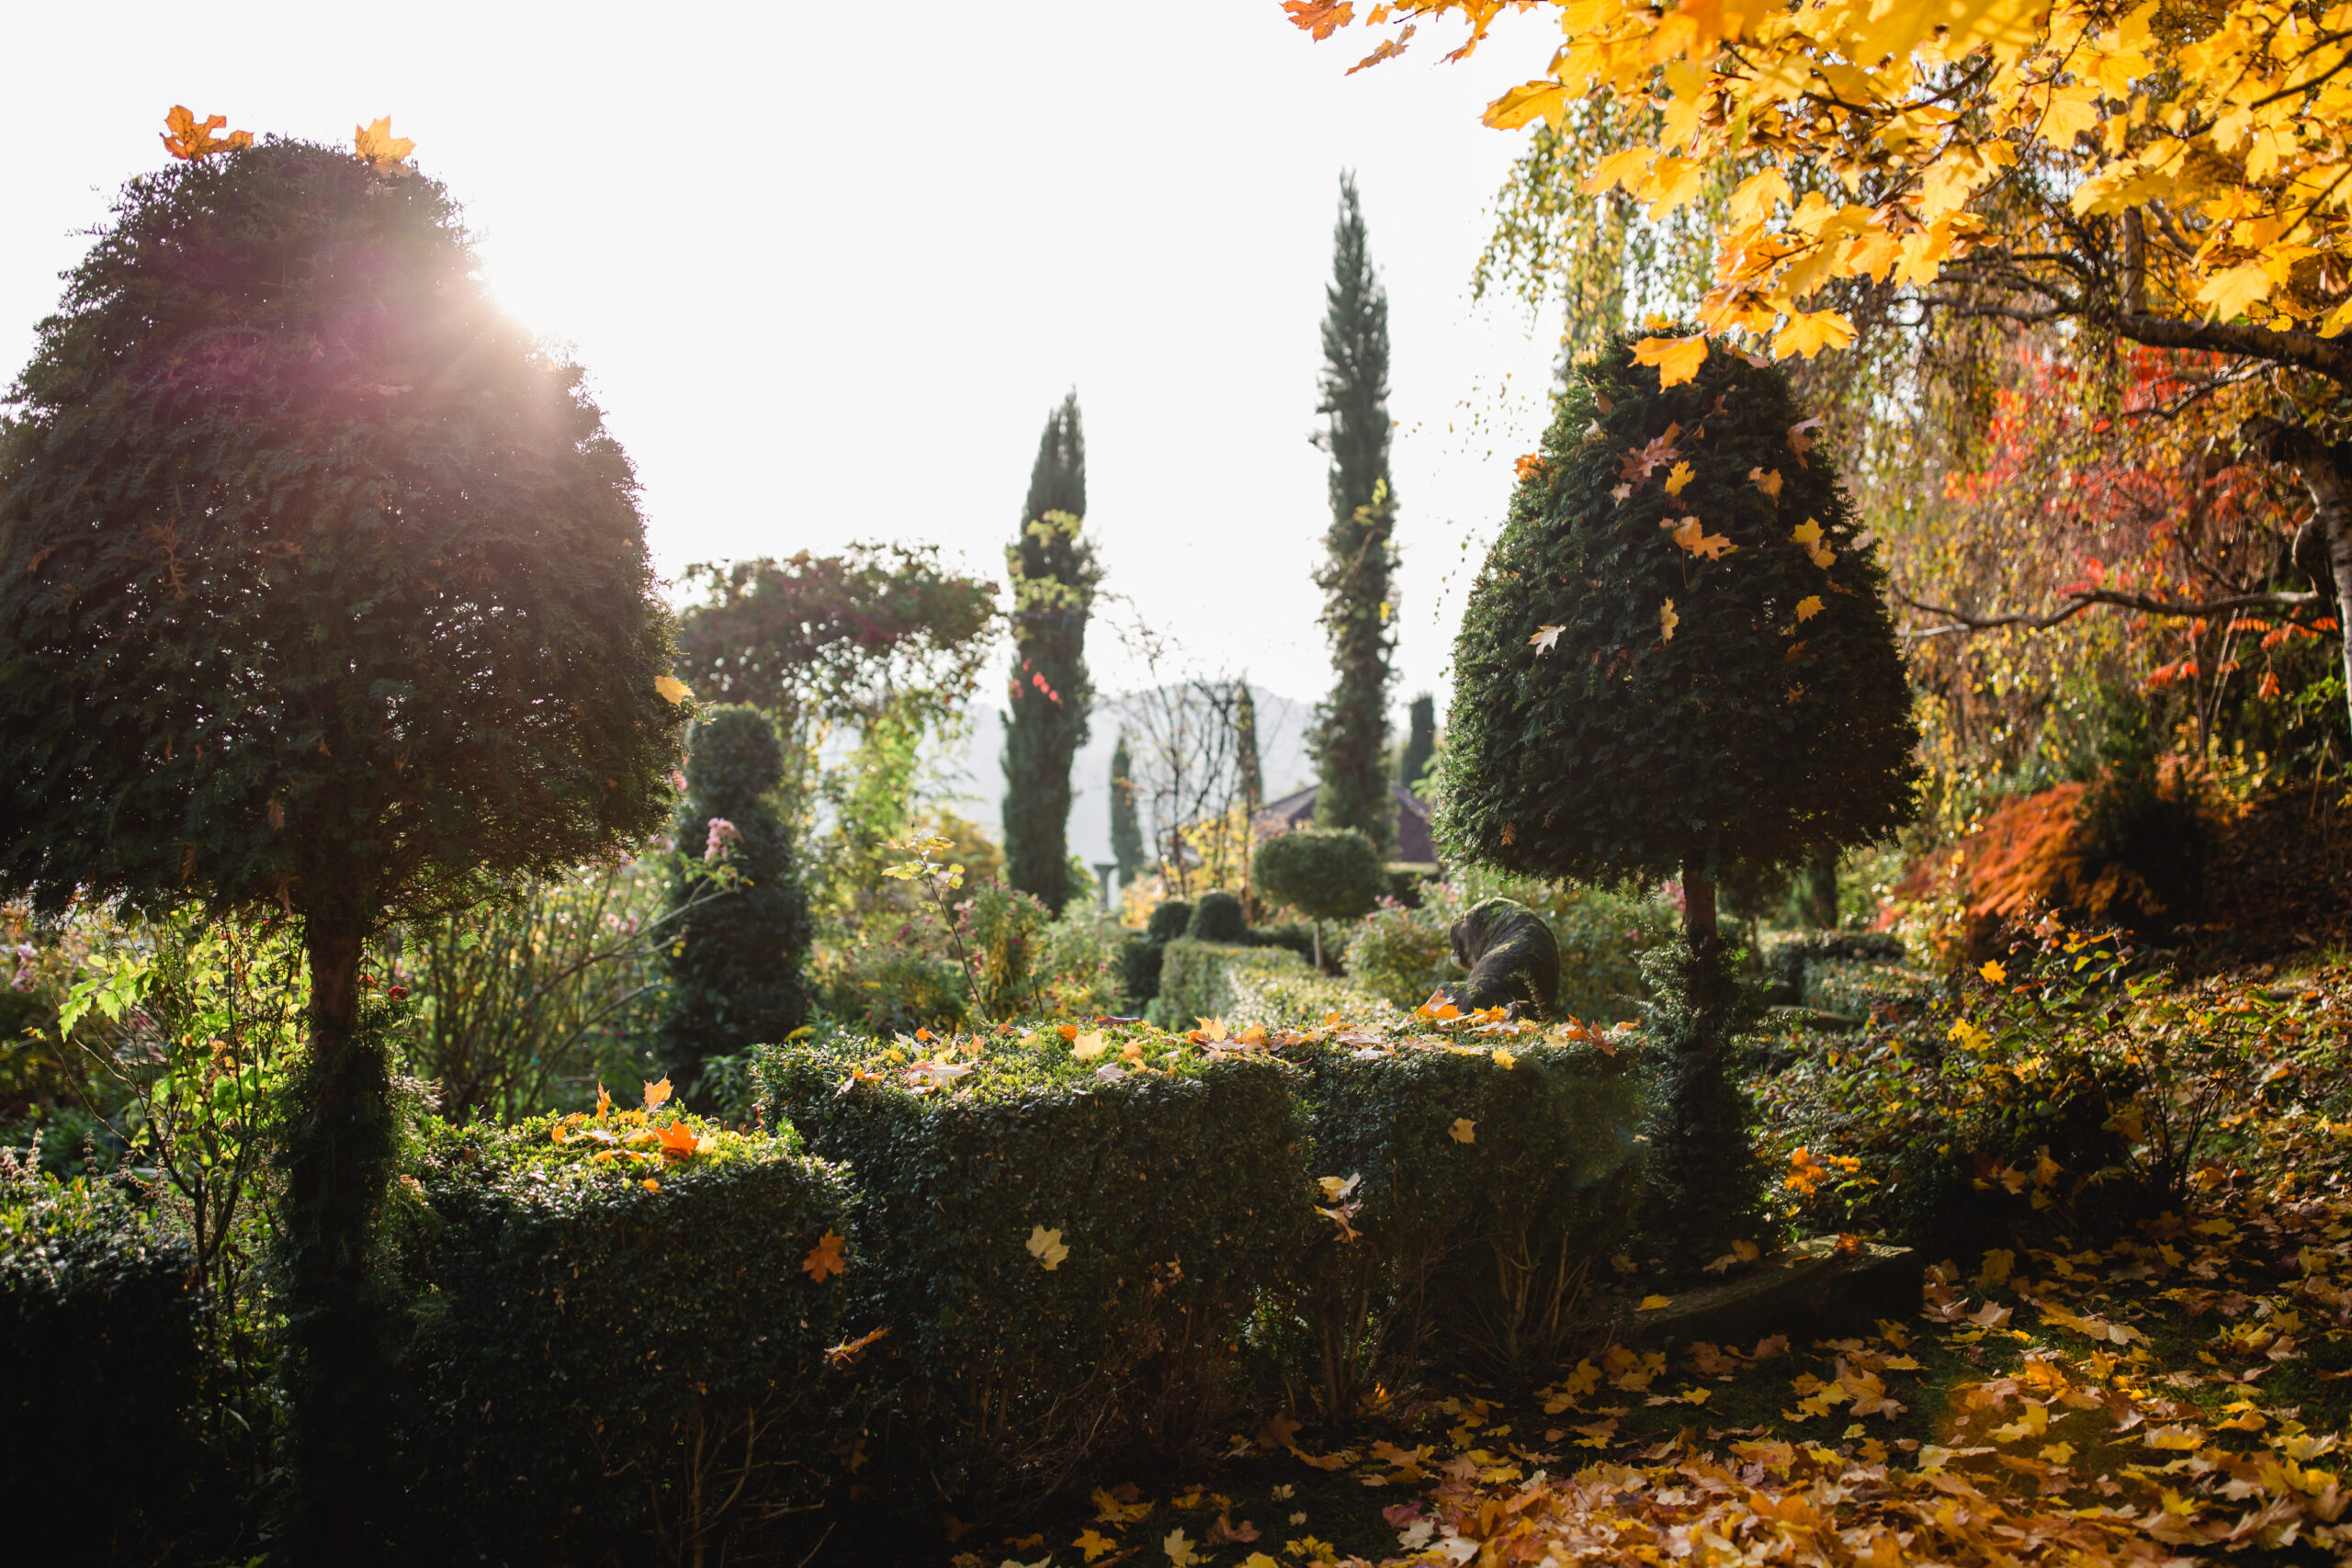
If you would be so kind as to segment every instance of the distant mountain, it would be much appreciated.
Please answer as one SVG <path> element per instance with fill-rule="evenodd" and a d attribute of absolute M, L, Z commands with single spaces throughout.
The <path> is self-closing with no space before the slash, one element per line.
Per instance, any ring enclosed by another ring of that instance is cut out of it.
<path fill-rule="evenodd" d="M 1073 799 L 1069 829 L 1069 848 L 1091 864 L 1110 861 L 1109 772 L 1119 732 L 1123 698 L 1099 698 L 1092 716 L 1091 738 L 1073 763 Z M 1262 776 L 1269 800 L 1312 784 L 1317 774 L 1306 741 L 1313 707 L 1253 685 Z M 978 701 L 972 705 L 973 732 L 963 754 L 951 808 L 977 821 L 994 840 L 1001 837 L 1003 711 Z"/>

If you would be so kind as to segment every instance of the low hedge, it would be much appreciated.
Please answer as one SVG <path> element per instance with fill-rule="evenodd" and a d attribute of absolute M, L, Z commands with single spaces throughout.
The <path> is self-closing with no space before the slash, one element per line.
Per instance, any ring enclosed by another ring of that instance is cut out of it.
<path fill-rule="evenodd" d="M 186 1420 L 196 1398 L 199 1352 L 189 1283 L 194 1259 L 187 1244 L 160 1225 L 152 1209 L 109 1180 L 79 1178 L 60 1182 L 0 1152 L 0 1467 L 29 1504 L 11 1536 L 37 1558 L 56 1544 L 61 1558 L 115 1562 L 158 1561 L 179 1527 L 195 1471 L 197 1446 Z M 102 1507 L 75 1507 L 74 1498 L 105 1501 Z"/>
<path fill-rule="evenodd" d="M 943 1492 L 1017 1500 L 1052 1493 L 1086 1463 L 1116 1450 L 1178 1452 L 1199 1448 L 1234 1401 L 1232 1345 L 1258 1299 L 1283 1281 L 1313 1221 L 1294 1069 L 1262 1056 L 1238 1060 L 1145 1027 L 1113 1027 L 1065 1040 L 1057 1031 L 935 1045 L 945 1064 L 912 1061 L 899 1048 L 852 1058 L 803 1046 L 762 1047 L 755 1061 L 770 1119 L 787 1115 L 819 1153 L 852 1167 L 865 1194 L 864 1310 L 893 1330 L 892 1386 L 922 1464 Z"/>
<path fill-rule="evenodd" d="M 407 1356 L 402 1423 L 413 1467 L 419 1545 L 523 1562 L 642 1556 L 618 1543 L 651 1534 L 672 1562 L 745 1550 L 775 1521 L 823 1489 L 831 1429 L 822 1385 L 827 1348 L 858 1330 L 843 1314 L 865 1260 L 854 1239 L 839 1246 L 847 1274 L 817 1280 L 804 1265 L 827 1235 L 855 1237 L 850 1183 L 835 1166 L 798 1154 L 795 1137 L 721 1134 L 670 1112 L 667 1126 L 696 1153 L 666 1156 L 642 1134 L 663 1118 L 638 1111 L 593 1119 L 544 1117 L 510 1126 L 426 1127 L 394 1207 L 392 1233 L 416 1327 Z"/>
<path fill-rule="evenodd" d="M 1634 1213 L 1645 1077 L 1635 1047 L 1553 1043 L 1524 1033 L 1365 1044 L 1324 1039 L 1283 1049 L 1304 1076 L 1311 1154 L 1325 1208 L 1315 1270 L 1294 1300 L 1328 1415 L 1341 1416 L 1374 1377 L 1392 1378 L 1417 1359 L 1432 1335 L 1499 1372 L 1544 1367 L 1567 1341 L 1592 1263 L 1618 1248 Z"/>
<path fill-rule="evenodd" d="M 1189 1028 L 1199 1019 L 1222 1019 L 1234 1027 L 1255 1023 L 1270 1028 L 1308 1026 L 1335 1011 L 1352 1017 L 1370 1019 L 1393 1015 L 1396 1010 L 1385 999 L 1373 996 L 1344 981 L 1322 975 L 1288 947 L 1249 947 L 1184 940 L 1168 942 L 1160 968 L 1159 992 L 1146 1016 L 1167 1028 Z"/>

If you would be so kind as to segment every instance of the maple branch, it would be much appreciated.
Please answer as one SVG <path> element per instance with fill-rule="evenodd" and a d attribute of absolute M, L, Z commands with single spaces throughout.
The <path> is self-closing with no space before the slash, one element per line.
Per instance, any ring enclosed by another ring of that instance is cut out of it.
<path fill-rule="evenodd" d="M 2185 618 L 2215 615 L 2250 609 L 2294 610 L 2317 605 L 2322 598 L 2316 592 L 2266 592 L 2238 595 L 2190 604 L 2109 590 L 2083 590 L 2068 595 L 2066 604 L 2043 615 L 2022 612 L 1978 617 L 1958 610 L 1927 604 L 1897 592 L 1893 596 L 1910 609 L 1948 618 L 1948 625 L 1900 631 L 1898 636 L 1912 640 L 2017 626 L 2037 630 L 2053 627 L 2095 605 L 2106 604 L 2156 615 Z"/>
<path fill-rule="evenodd" d="M 2224 321 L 2193 321 L 2140 312 L 2118 311 L 2111 325 L 2121 335 L 2149 346 L 2225 352 L 2313 370 L 2352 387 L 2352 345 L 2301 329 L 2278 329 Z"/>

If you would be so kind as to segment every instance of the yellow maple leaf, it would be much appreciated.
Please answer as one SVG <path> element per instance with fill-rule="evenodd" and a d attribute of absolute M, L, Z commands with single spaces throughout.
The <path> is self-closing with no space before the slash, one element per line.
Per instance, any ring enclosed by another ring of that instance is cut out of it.
<path fill-rule="evenodd" d="M 1822 599 L 1817 595 L 1808 595 L 1799 601 L 1795 607 L 1795 616 L 1800 625 L 1820 613 L 1824 607 Z"/>
<path fill-rule="evenodd" d="M 1049 1230 L 1038 1224 L 1025 1245 L 1028 1251 L 1038 1258 L 1046 1271 L 1054 1271 L 1069 1255 L 1069 1249 L 1062 1241 L 1062 1232 L 1058 1229 Z"/>
<path fill-rule="evenodd" d="M 1103 1053 L 1107 1046 L 1106 1037 L 1099 1031 L 1092 1031 L 1078 1034 L 1072 1042 L 1071 1055 L 1077 1059 L 1082 1061 L 1091 1060 Z"/>
<path fill-rule="evenodd" d="M 2259 260 L 2244 262 L 2210 277 L 2198 290 L 2197 302 L 2210 308 L 2217 318 L 2228 320 L 2243 314 L 2248 307 L 2267 298 L 2276 285 L 2268 271 Z"/>
<path fill-rule="evenodd" d="M 1457 1143 L 1466 1145 L 1475 1143 L 1475 1122 L 1467 1119 L 1456 1118 L 1449 1130 L 1449 1135 Z"/>
<path fill-rule="evenodd" d="M 1660 1294 L 1652 1294 L 1644 1298 L 1637 1307 L 1638 1311 L 1652 1311 L 1663 1309 L 1670 1305 L 1670 1297 Z"/>
<path fill-rule="evenodd" d="M 1667 521 L 1661 523 L 1662 527 L 1672 527 L 1672 541 L 1687 551 L 1712 560 L 1736 550 L 1738 547 L 1723 535 L 1704 533 L 1703 526 L 1695 516 L 1686 516 L 1678 523 Z"/>
<path fill-rule="evenodd" d="M 1824 348 L 1843 348 L 1852 342 L 1856 332 L 1849 320 L 1838 310 L 1795 312 L 1771 341 L 1775 355 L 1785 356 L 1792 354 L 1809 358 Z"/>
<path fill-rule="evenodd" d="M 690 690 L 684 682 L 673 676 L 663 675 L 657 678 L 655 684 L 657 693 L 673 705 L 683 705 L 690 695 Z"/>
<path fill-rule="evenodd" d="M 1708 349 L 1706 335 L 1702 333 L 1681 338 L 1647 337 L 1633 345 L 1636 364 L 1654 367 L 1658 368 L 1661 390 L 1691 381 L 1707 356 Z"/>
<path fill-rule="evenodd" d="M 1767 471 L 1758 467 L 1751 468 L 1747 477 L 1760 490 L 1777 502 L 1784 484 L 1781 475 L 1777 469 Z"/>
<path fill-rule="evenodd" d="M 1668 598 L 1661 603 L 1660 620 L 1662 640 L 1671 642 L 1680 619 L 1676 611 L 1673 599 Z"/>
<path fill-rule="evenodd" d="M 831 1276 L 844 1273 L 847 1268 L 842 1253 L 844 1238 L 830 1228 L 807 1256 L 802 1266 L 815 1282 L 821 1284 Z"/>
<path fill-rule="evenodd" d="M 1988 961 L 1980 966 L 1979 974 L 1989 984 L 1998 985 L 2006 982 L 2006 972 L 2004 966 L 1996 961 Z"/>
<path fill-rule="evenodd" d="M 1118 1543 L 1115 1540 L 1103 1536 L 1090 1527 L 1070 1543 L 1082 1551 L 1085 1562 L 1090 1562 L 1116 1550 Z"/>
<path fill-rule="evenodd" d="M 165 118 L 167 130 L 160 135 L 166 151 L 175 158 L 192 162 L 220 152 L 243 150 L 252 145 L 254 139 L 250 131 L 234 131 L 217 139 L 211 132 L 226 129 L 226 116 L 213 115 L 199 122 L 185 106 L 174 106 Z"/>
<path fill-rule="evenodd" d="M 1679 497 L 1680 491 L 1690 484 L 1696 475 L 1686 461 L 1678 461 L 1665 481 L 1664 488 L 1668 497 Z"/>
<path fill-rule="evenodd" d="M 649 1111 L 656 1109 L 669 1100 L 673 1091 L 670 1081 L 666 1076 L 658 1082 L 644 1083 L 644 1109 Z"/>
<path fill-rule="evenodd" d="M 1498 1066 L 1509 1071 L 1515 1067 L 1516 1059 L 1512 1053 L 1504 1048 L 1497 1047 L 1491 1052 L 1491 1059 Z"/>
<path fill-rule="evenodd" d="M 393 137 L 390 129 L 390 117 L 385 116 L 368 125 L 355 127 L 355 156 L 361 161 L 371 163 L 379 173 L 391 173 L 401 168 L 402 162 L 414 150 L 415 142 L 410 139 Z"/>

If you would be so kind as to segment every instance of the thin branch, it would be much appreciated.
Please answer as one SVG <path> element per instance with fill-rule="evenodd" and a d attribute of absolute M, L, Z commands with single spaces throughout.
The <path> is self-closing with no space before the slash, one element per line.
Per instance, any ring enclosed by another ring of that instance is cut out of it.
<path fill-rule="evenodd" d="M 1912 640 L 2017 626 L 2036 630 L 2052 628 L 2094 605 L 2110 605 L 2153 615 L 2188 618 L 2261 609 L 2291 611 L 2314 606 L 2322 601 L 2316 592 L 2253 593 L 2193 604 L 2186 604 L 2107 590 L 2085 590 L 2067 595 L 2067 604 L 2047 614 L 2018 612 L 1980 617 L 1954 609 L 1926 604 L 1896 592 L 1893 596 L 1911 609 L 1945 618 L 1950 624 L 1899 632 L 1898 636 Z"/>

